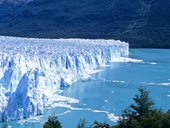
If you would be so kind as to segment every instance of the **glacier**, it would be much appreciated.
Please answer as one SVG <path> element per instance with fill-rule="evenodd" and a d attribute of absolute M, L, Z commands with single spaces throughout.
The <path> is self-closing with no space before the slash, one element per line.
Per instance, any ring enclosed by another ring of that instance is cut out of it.
<path fill-rule="evenodd" d="M 46 106 L 47 102 L 53 102 L 50 98 L 54 95 L 59 93 L 62 88 L 71 86 L 75 82 L 81 78 L 88 77 L 105 66 L 116 60 L 128 57 L 129 53 L 129 44 L 118 40 L 89 39 L 47 39 L 27 38 L 0 36 L 0 121 L 8 121 L 17 120 L 43 114 L 43 110 Z"/>

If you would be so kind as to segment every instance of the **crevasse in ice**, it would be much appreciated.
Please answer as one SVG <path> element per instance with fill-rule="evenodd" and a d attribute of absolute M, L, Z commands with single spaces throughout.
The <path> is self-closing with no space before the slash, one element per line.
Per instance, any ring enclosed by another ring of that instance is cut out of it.
<path fill-rule="evenodd" d="M 116 59 L 120 57 L 127 57 L 129 53 L 129 47 L 128 43 L 112 40 L 106 40 L 74 39 L 46 39 L 24 38 L 12 37 L 0 36 L 0 121 L 8 121 L 20 119 L 27 118 L 31 116 L 39 115 L 43 113 L 43 109 L 46 105 L 46 102 L 50 100 L 50 96 L 58 92 L 61 87 L 70 86 L 74 82 L 83 77 L 86 77 L 93 73 L 97 70 L 106 65 L 107 65 Z"/>

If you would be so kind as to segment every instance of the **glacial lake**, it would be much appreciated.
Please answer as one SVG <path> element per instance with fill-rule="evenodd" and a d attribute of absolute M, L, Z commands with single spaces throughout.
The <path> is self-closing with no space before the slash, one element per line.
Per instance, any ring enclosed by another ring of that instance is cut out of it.
<path fill-rule="evenodd" d="M 11 126 L 13 128 L 42 128 L 49 115 L 53 114 L 58 115 L 59 119 L 62 123 L 63 128 L 76 128 L 77 123 L 81 119 L 86 119 L 89 125 L 93 123 L 95 119 L 102 122 L 107 122 L 111 124 L 117 123 L 115 121 L 121 113 L 122 110 L 126 108 L 133 103 L 132 99 L 137 92 L 140 86 L 145 86 L 149 90 L 156 107 L 166 111 L 170 108 L 170 49 L 130 49 L 130 54 L 129 58 L 144 60 L 141 62 L 114 62 L 109 66 L 104 68 L 103 71 L 97 73 L 93 75 L 89 78 L 80 80 L 73 84 L 71 87 L 64 89 L 61 95 L 73 98 L 79 100 L 79 103 L 71 104 L 63 101 L 63 106 L 50 108 L 45 108 L 43 116 L 33 117 L 29 119 L 11 122 L 1 123 L 0 127 L 7 125 Z"/>

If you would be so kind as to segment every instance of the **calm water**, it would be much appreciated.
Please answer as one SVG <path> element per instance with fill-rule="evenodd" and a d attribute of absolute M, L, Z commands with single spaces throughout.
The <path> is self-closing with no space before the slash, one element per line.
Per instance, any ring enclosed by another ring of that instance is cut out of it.
<path fill-rule="evenodd" d="M 132 62 L 120 63 L 113 63 L 110 67 L 106 67 L 103 71 L 98 73 L 94 75 L 90 78 L 86 80 L 81 80 L 77 82 L 69 88 L 63 91 L 62 95 L 77 99 L 80 101 L 78 104 L 67 104 L 67 107 L 56 108 L 46 109 L 43 116 L 21 121 L 8 123 L 8 124 L 14 128 L 42 128 L 43 123 L 47 120 L 48 115 L 54 113 L 59 116 L 59 120 L 61 121 L 64 128 L 75 128 L 80 118 L 85 118 L 90 125 L 94 120 L 105 121 L 112 124 L 116 123 L 110 120 L 113 119 L 113 114 L 116 116 L 120 115 L 122 110 L 129 106 L 133 102 L 132 97 L 137 93 L 137 89 L 142 85 L 146 87 L 151 93 L 151 95 L 156 104 L 154 105 L 166 111 L 170 106 L 170 49 L 163 50 L 159 49 L 130 49 L 130 58 L 140 59 L 144 62 L 136 63 Z M 1 123 L 0 126 L 1 127 L 7 123 Z"/>

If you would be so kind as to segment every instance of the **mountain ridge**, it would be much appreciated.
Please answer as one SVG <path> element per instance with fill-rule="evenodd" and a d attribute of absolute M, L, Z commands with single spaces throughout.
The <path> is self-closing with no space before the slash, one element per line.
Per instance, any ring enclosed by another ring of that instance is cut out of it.
<path fill-rule="evenodd" d="M 164 0 L 99 0 L 101 1 L 93 0 L 85 0 L 87 1 L 79 0 L 72 1 L 66 0 L 57 0 L 59 1 L 52 0 L 48 1 L 48 0 L 36 0 L 22 5 L 12 5 L 6 2 L 0 5 L 0 35 L 15 36 L 27 37 L 50 38 L 81 38 L 100 39 L 98 38 L 107 39 L 116 39 L 124 41 L 129 42 L 130 47 L 151 48 L 170 48 L 170 12 L 169 14 L 170 1 Z"/>

